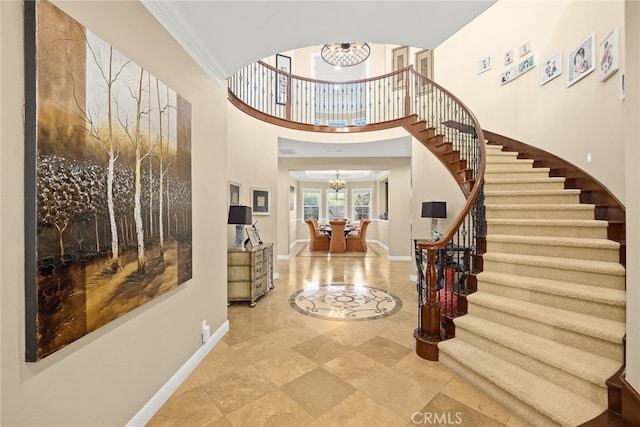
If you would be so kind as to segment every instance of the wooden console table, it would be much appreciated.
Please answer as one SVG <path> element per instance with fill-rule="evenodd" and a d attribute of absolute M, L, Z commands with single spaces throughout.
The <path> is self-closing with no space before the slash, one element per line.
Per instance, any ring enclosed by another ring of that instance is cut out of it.
<path fill-rule="evenodd" d="M 256 306 L 256 300 L 274 287 L 273 278 L 273 243 L 264 243 L 258 246 L 245 248 L 245 250 L 233 248 L 228 250 L 227 257 L 227 272 L 228 306 L 233 301 L 249 301 L 250 308 Z"/>

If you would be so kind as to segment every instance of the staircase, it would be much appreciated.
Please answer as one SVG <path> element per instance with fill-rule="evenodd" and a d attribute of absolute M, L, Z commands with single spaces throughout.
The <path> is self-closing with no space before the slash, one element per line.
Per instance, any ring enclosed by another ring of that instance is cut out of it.
<path fill-rule="evenodd" d="M 564 177 L 549 177 L 549 168 L 534 167 L 533 160 L 519 159 L 517 152 L 504 152 L 501 146 L 488 145 L 485 174 L 486 252 L 483 257 L 483 271 L 477 275 L 477 292 L 467 296 L 468 315 L 455 318 L 455 338 L 438 343 L 440 361 L 478 386 L 533 425 L 548 426 L 576 426 L 595 418 L 608 409 L 607 380 L 623 366 L 625 323 L 625 269 L 619 261 L 620 244 L 607 238 L 608 221 L 594 220 L 595 205 L 580 204 L 580 190 L 565 189 Z"/>

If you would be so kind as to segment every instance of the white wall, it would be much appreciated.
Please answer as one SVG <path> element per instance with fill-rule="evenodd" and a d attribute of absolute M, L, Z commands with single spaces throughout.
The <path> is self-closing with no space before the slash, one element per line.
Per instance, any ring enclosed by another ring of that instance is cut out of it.
<path fill-rule="evenodd" d="M 624 1 L 530 1 L 500 0 L 434 50 L 435 80 L 461 99 L 475 114 L 483 128 L 517 139 L 558 155 L 582 168 L 604 184 L 624 203 L 625 187 L 623 170 L 624 158 L 624 103 L 620 102 L 618 92 L 619 72 L 604 82 L 600 82 L 597 69 L 570 87 L 566 86 L 567 68 L 566 55 L 577 47 L 582 40 L 595 31 L 597 47 L 615 26 L 620 28 L 620 51 L 624 53 Z M 564 73 L 541 87 L 539 83 L 541 66 L 537 65 L 530 71 L 504 86 L 500 85 L 500 75 L 510 67 L 503 65 L 504 53 L 511 49 L 517 53 L 519 46 L 529 41 L 537 64 L 557 52 L 563 51 Z M 476 61 L 482 57 L 491 55 L 494 68 L 476 76 Z M 586 162 L 587 153 L 592 153 L 592 164 Z M 621 57 L 620 68 L 625 69 L 625 59 Z"/>
<path fill-rule="evenodd" d="M 163 29 L 140 3 L 101 1 L 55 1 L 56 5 L 156 76 L 188 100 L 192 107 L 193 253 L 193 279 L 86 336 L 36 363 L 25 363 L 24 242 L 23 176 L 24 150 L 23 106 L 24 102 L 23 13 L 21 1 L 1 1 L 0 6 L 0 92 L 0 216 L 0 283 L 1 424 L 7 426 L 52 426 L 125 425 L 201 346 L 201 321 L 206 320 L 214 332 L 226 322 L 226 243 L 218 238 L 225 233 L 226 211 L 220 207 L 226 205 L 226 88 L 217 87 Z"/>

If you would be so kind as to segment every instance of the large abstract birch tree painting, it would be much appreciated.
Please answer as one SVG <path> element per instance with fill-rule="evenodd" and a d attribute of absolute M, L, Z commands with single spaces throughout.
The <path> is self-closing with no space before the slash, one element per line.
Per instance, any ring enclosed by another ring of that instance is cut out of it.
<path fill-rule="evenodd" d="M 26 189 L 26 359 L 31 362 L 42 358 L 190 279 L 192 274 L 191 211 L 191 107 L 188 102 L 153 75 L 47 1 L 25 1 L 26 143 L 25 151 Z"/>

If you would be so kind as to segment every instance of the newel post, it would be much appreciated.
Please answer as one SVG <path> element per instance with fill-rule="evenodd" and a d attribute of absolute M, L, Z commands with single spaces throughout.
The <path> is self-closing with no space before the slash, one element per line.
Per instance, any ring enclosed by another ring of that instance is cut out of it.
<path fill-rule="evenodd" d="M 434 361 L 438 360 L 438 349 L 437 344 L 440 340 L 440 326 L 439 322 L 440 312 L 440 305 L 437 296 L 437 279 L 436 258 L 437 250 L 427 250 L 426 269 L 424 267 L 424 251 L 418 247 L 418 240 L 415 240 L 415 251 L 418 280 L 417 286 L 418 290 L 418 327 L 414 332 L 414 337 L 416 340 L 416 353 L 421 357 L 425 359 Z"/>

